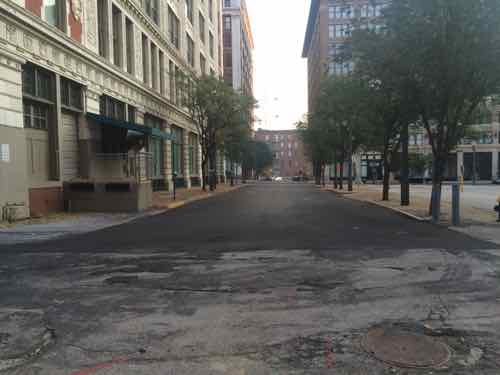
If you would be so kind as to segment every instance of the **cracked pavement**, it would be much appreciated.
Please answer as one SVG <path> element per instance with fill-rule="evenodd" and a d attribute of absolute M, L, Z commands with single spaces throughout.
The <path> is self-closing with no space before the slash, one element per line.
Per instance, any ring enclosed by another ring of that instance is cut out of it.
<path fill-rule="evenodd" d="M 463 374 L 498 374 L 500 366 L 500 250 L 497 245 L 480 241 L 427 223 L 418 223 L 377 207 L 345 199 L 305 184 L 255 184 L 239 191 L 194 203 L 174 211 L 91 233 L 40 243 L 0 247 L 0 373 L 17 375 L 240 374 Z M 440 369 L 397 367 L 374 358 L 361 344 L 369 329 L 380 325 L 401 326 L 415 334 L 423 334 L 449 346 L 451 359 Z"/>

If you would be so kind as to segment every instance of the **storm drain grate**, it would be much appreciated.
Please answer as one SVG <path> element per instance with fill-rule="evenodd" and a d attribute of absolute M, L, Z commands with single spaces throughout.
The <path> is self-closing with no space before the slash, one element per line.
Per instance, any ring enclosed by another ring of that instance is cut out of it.
<path fill-rule="evenodd" d="M 395 326 L 379 326 L 371 329 L 362 340 L 362 346 L 365 351 L 384 363 L 403 368 L 440 368 L 446 365 L 449 361 L 451 356 L 451 352 L 448 346 L 434 338 L 419 332 L 414 332 L 403 327 Z"/>

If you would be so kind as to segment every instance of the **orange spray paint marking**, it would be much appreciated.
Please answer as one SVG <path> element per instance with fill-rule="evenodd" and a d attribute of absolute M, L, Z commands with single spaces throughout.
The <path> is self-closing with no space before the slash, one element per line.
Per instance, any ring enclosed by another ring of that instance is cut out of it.
<path fill-rule="evenodd" d="M 97 365 L 94 367 L 78 371 L 74 373 L 70 374 L 71 375 L 92 375 L 96 373 L 101 370 L 106 369 L 112 368 L 113 366 L 117 364 L 125 363 L 129 360 L 126 358 L 117 358 L 110 361 L 111 362 L 104 363 Z"/>
<path fill-rule="evenodd" d="M 330 369 L 334 367 L 333 345 L 331 338 L 327 338 L 325 342 L 325 364 L 326 368 Z"/>

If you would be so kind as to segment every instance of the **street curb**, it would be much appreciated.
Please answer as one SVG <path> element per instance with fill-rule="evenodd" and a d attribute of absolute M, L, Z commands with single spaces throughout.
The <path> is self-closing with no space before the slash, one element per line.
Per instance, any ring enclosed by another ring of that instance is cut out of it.
<path fill-rule="evenodd" d="M 325 189 L 325 191 L 329 191 L 341 197 L 345 197 L 350 200 L 362 202 L 367 203 L 374 205 L 378 207 L 384 208 L 392 211 L 406 217 L 419 222 L 430 222 L 430 220 L 407 212 L 401 209 L 384 205 L 384 204 L 372 200 L 362 199 L 358 199 L 351 197 L 356 192 L 348 193 L 340 193 L 332 189 Z"/>
<path fill-rule="evenodd" d="M 233 189 L 224 192 L 218 193 L 211 193 L 193 198 L 174 202 L 170 203 L 165 207 L 160 207 L 154 208 L 153 206 L 153 211 L 148 215 L 143 216 L 149 217 L 153 217 L 185 206 L 191 203 L 212 198 L 222 195 L 234 192 L 246 187 L 250 185 L 238 185 Z"/>

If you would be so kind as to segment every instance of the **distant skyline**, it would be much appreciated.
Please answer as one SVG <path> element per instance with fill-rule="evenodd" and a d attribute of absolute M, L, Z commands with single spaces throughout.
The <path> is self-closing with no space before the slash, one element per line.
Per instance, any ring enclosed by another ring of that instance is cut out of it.
<path fill-rule="evenodd" d="M 308 15 L 310 0 L 246 0 L 255 43 L 254 60 L 255 90 L 254 94 L 259 103 L 259 107 L 256 111 L 256 115 L 260 121 L 255 124 L 255 129 L 262 128 L 273 130 L 292 129 L 307 111 L 307 65 L 306 60 L 301 58 L 302 49 Z"/>

